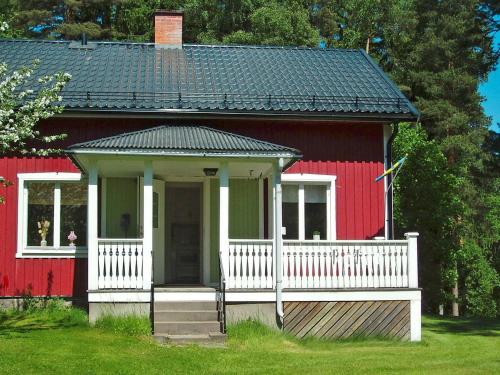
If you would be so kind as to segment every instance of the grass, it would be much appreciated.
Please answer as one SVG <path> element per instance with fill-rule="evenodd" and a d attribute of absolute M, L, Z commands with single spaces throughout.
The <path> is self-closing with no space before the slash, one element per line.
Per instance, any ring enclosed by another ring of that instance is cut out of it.
<path fill-rule="evenodd" d="M 151 325 L 150 321 L 148 317 L 143 317 L 134 315 L 120 316 L 105 315 L 95 322 L 95 327 L 112 332 L 122 334 L 133 336 L 143 336 L 151 334 Z"/>
<path fill-rule="evenodd" d="M 143 328 L 144 319 L 128 318 L 134 328 L 125 328 L 128 319 L 117 319 L 105 318 L 95 327 L 90 327 L 80 319 L 84 313 L 67 309 L 53 309 L 53 313 L 37 311 L 22 313 L 12 311 L 0 313 L 0 373 L 50 374 L 135 374 L 139 373 L 156 374 L 168 373 L 173 374 L 199 373 L 206 374 L 299 374 L 303 373 L 310 374 L 380 374 L 389 373 L 412 374 L 430 373 L 435 374 L 487 374 L 500 373 L 500 321 L 487 321 L 467 319 L 446 319 L 431 317 L 424 317 L 423 343 L 403 343 L 395 341 L 374 339 L 334 342 L 315 339 L 299 340 L 269 329 L 255 322 L 246 322 L 230 327 L 228 347 L 224 349 L 217 348 L 160 346 L 147 336 L 132 336 L 139 334 Z"/>

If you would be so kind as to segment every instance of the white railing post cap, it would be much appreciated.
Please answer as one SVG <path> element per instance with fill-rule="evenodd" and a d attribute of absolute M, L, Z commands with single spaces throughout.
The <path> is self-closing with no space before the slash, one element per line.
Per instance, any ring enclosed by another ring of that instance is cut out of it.
<path fill-rule="evenodd" d="M 406 238 L 406 239 L 413 238 L 417 238 L 419 235 L 419 233 L 417 232 L 408 232 L 404 234 Z"/>

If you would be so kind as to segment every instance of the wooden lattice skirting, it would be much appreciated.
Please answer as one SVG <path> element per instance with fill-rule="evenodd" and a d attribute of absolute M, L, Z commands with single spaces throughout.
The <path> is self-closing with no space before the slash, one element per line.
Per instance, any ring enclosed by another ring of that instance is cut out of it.
<path fill-rule="evenodd" d="M 345 338 L 361 336 L 397 337 L 406 340 L 410 340 L 410 301 L 358 301 L 354 302 L 284 302 L 284 330 L 298 337 L 312 336 L 330 338 Z"/>

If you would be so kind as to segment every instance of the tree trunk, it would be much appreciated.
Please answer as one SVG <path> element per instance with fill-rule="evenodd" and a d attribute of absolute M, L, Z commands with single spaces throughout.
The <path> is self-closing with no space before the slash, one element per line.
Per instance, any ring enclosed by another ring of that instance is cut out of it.
<path fill-rule="evenodd" d="M 370 37 L 368 37 L 366 43 L 366 47 L 365 49 L 367 54 L 369 53 L 370 45 Z"/>
<path fill-rule="evenodd" d="M 452 292 L 454 299 L 452 303 L 452 316 L 455 317 L 459 317 L 459 307 L 458 302 L 459 292 L 458 285 L 458 281 L 456 281 L 454 287 L 452 288 Z"/>

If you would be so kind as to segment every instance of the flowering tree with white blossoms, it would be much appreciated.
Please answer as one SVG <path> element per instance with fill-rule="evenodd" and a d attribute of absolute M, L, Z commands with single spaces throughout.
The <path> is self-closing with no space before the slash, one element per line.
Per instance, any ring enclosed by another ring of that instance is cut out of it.
<path fill-rule="evenodd" d="M 57 73 L 53 75 L 44 76 L 34 81 L 32 78 L 35 71 L 39 66 L 40 62 L 36 59 L 32 65 L 9 72 L 7 64 L 0 62 L 0 157 L 9 154 L 16 154 L 45 156 L 58 150 L 44 146 L 49 143 L 64 138 L 64 134 L 46 136 L 41 134 L 36 127 L 40 120 L 46 119 L 63 111 L 63 106 L 56 104 L 62 101 L 60 94 L 62 90 L 72 77 L 66 73 Z M 0 176 L 0 186 L 7 187 L 10 183 L 4 177 Z M 3 21 L 0 25 L 0 33 L 5 32 L 9 26 Z M 4 197 L 0 195 L 0 203 L 4 203 Z M 40 147 L 32 147 L 36 144 Z"/>

